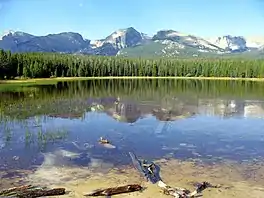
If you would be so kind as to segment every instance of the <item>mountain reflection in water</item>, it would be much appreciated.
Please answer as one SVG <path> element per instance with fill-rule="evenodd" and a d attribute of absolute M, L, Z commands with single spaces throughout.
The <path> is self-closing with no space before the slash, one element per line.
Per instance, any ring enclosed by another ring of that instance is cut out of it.
<path fill-rule="evenodd" d="M 263 126 L 264 108 L 264 92 L 260 92 L 264 87 L 263 83 L 220 81 L 152 80 L 104 80 L 102 81 L 91 81 L 61 82 L 56 85 L 39 86 L 24 88 L 20 93 L 17 89 L 1 92 L 0 107 L 1 111 L 0 140 L 0 153 L 1 157 L 0 168 L 4 170 L 35 167 L 46 161 L 48 156 L 53 156 L 49 163 L 63 163 L 74 166 L 89 166 L 99 161 L 106 164 L 117 165 L 131 163 L 127 153 L 132 150 L 140 156 L 153 159 L 164 158 L 176 158 L 181 159 L 209 161 L 234 160 L 238 161 L 247 160 L 261 160 L 264 156 L 263 146 L 264 138 Z M 111 141 L 112 148 L 98 144 L 99 137 L 105 137 Z M 67 155 L 67 153 L 74 155 L 73 159 Z"/>

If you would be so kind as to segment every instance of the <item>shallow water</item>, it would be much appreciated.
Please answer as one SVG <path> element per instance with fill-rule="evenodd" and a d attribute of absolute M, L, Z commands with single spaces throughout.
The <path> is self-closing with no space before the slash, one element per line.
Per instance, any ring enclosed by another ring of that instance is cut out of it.
<path fill-rule="evenodd" d="M 240 164 L 245 162 L 249 167 L 253 163 L 261 163 L 264 156 L 264 124 L 263 120 L 264 114 L 264 84 L 255 82 L 210 81 L 164 80 L 106 80 L 102 81 L 93 81 L 67 82 L 44 86 L 24 87 L 20 93 L 18 87 L 15 91 L 11 89 L 1 93 L 0 154 L 0 171 L 6 172 L 0 177 L 5 178 L 14 176 L 20 171 L 34 171 L 41 167 L 69 167 L 94 168 L 102 173 L 118 166 L 132 164 L 127 152 L 132 151 L 142 158 L 153 160 L 164 159 L 176 159 L 209 164 L 219 164 L 230 161 Z M 110 144 L 103 145 L 98 143 L 100 137 L 108 138 Z"/>

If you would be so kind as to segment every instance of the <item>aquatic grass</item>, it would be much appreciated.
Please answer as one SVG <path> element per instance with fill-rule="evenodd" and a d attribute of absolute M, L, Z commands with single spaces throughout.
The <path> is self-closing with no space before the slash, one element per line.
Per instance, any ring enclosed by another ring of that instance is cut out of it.
<path fill-rule="evenodd" d="M 39 129 L 37 133 L 37 143 L 40 150 L 45 150 L 46 147 L 48 143 L 54 143 L 58 141 L 61 141 L 66 139 L 68 134 L 67 130 L 63 129 L 51 130 L 47 130 L 45 131 L 41 129 Z"/>
<path fill-rule="evenodd" d="M 41 117 L 39 116 L 34 116 L 34 122 L 33 120 L 34 126 L 35 127 L 40 127 L 42 123 Z"/>
<path fill-rule="evenodd" d="M 66 139 L 68 134 L 68 132 L 65 128 L 53 129 L 49 129 L 45 130 L 41 127 L 42 123 L 46 121 L 45 117 L 44 115 L 44 119 L 41 119 L 41 117 L 37 116 L 34 117 L 33 123 L 28 122 L 28 120 L 12 118 L 2 115 L 1 114 L 0 127 L 0 132 L 2 131 L 3 138 L 5 145 L 9 145 L 12 139 L 13 135 L 15 135 L 16 134 L 12 132 L 13 130 L 12 125 L 16 125 L 19 124 L 24 131 L 24 136 L 25 146 L 28 147 L 37 144 L 38 146 L 41 150 L 45 149 L 46 145 L 49 143 L 54 143 L 58 141 L 62 141 Z M 38 126 L 37 130 L 35 129 L 36 125 Z"/>
<path fill-rule="evenodd" d="M 25 137 L 26 141 L 31 140 L 32 136 L 32 134 L 29 130 L 28 127 L 25 131 Z"/>
<path fill-rule="evenodd" d="M 4 128 L 4 134 L 3 132 L 4 137 L 4 141 L 6 145 L 9 145 L 11 141 L 12 137 L 12 132 L 8 125 L 5 125 Z"/>

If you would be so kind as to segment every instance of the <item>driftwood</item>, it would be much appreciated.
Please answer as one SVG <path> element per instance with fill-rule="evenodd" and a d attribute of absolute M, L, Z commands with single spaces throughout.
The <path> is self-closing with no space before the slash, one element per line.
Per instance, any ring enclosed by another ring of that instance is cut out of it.
<path fill-rule="evenodd" d="M 109 188 L 101 190 L 102 189 L 94 191 L 90 193 L 83 195 L 86 196 L 110 196 L 124 193 L 128 193 L 142 190 L 143 189 L 140 185 L 136 184 L 130 184 L 132 185 L 118 186 L 120 187 Z"/>
<path fill-rule="evenodd" d="M 154 184 L 157 183 L 158 185 L 162 190 L 164 194 L 173 196 L 176 198 L 191 198 L 196 196 L 204 190 L 208 188 L 219 188 L 222 186 L 213 185 L 207 182 L 198 183 L 196 189 L 192 192 L 184 188 L 176 187 L 172 187 L 168 185 L 163 182 L 159 175 L 159 170 L 157 170 L 158 166 L 156 166 L 153 162 L 148 165 L 149 164 L 144 163 L 145 159 L 143 162 L 137 158 L 137 157 L 134 153 L 130 152 L 129 151 L 130 158 L 131 156 L 133 166 L 137 169 L 139 173 L 145 177 Z"/>
<path fill-rule="evenodd" d="M 151 182 L 153 184 L 157 183 L 160 179 L 161 181 L 158 171 L 159 173 L 159 169 L 153 162 L 149 163 L 146 163 L 148 162 L 144 160 L 142 161 L 141 162 L 133 152 L 129 152 L 129 154 L 132 160 L 132 163 L 134 167 L 146 180 Z"/>
<path fill-rule="evenodd" d="M 10 197 L 29 198 L 33 198 L 45 196 L 52 196 L 61 195 L 65 194 L 65 188 L 61 188 L 49 189 L 37 187 L 29 185 L 27 185 L 23 186 L 15 187 L 0 191 L 0 197 Z"/>
<path fill-rule="evenodd" d="M 198 194 L 202 192 L 204 190 L 208 188 L 218 188 L 222 186 L 214 185 L 213 185 L 207 182 L 198 183 L 197 188 L 192 192 L 184 188 L 176 187 L 171 187 L 165 184 L 164 182 L 160 181 L 158 184 L 158 186 L 162 188 L 164 194 L 174 196 L 176 198 L 190 198 L 194 197 Z"/>

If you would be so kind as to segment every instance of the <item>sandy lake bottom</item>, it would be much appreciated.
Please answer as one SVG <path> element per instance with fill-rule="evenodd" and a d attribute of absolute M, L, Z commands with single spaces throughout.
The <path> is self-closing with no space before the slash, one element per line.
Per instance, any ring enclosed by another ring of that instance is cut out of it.
<path fill-rule="evenodd" d="M 33 171 L 21 172 L 19 177 L 6 179 L 2 179 L 0 187 L 3 188 L 25 184 L 29 184 L 53 187 L 65 187 L 69 193 L 60 197 L 84 197 L 83 194 L 102 188 L 114 187 L 122 185 L 133 184 L 139 184 L 146 188 L 141 192 L 136 192 L 117 195 L 113 197 L 134 197 L 151 198 L 155 197 L 160 198 L 171 197 L 164 194 L 156 184 L 151 184 L 141 177 L 137 171 L 130 165 L 115 167 L 104 167 L 102 163 L 92 168 L 50 166 L 44 164 Z M 262 163 L 248 164 L 237 164 L 231 162 L 211 165 L 199 164 L 193 162 L 174 160 L 176 159 L 168 160 L 163 159 L 154 162 L 160 167 L 160 175 L 164 182 L 171 186 L 178 187 L 183 187 L 194 191 L 194 183 L 197 182 L 207 181 L 214 185 L 221 185 L 221 188 L 216 188 L 206 189 L 203 193 L 203 198 L 229 198 L 233 197 L 244 198 L 263 198 L 264 194 L 264 167 Z M 7 173 L 2 172 L 1 176 Z"/>

